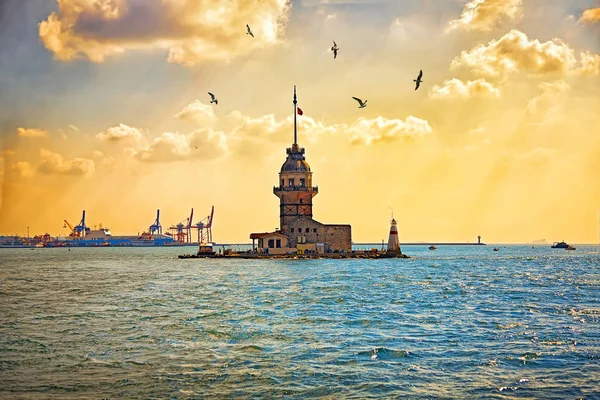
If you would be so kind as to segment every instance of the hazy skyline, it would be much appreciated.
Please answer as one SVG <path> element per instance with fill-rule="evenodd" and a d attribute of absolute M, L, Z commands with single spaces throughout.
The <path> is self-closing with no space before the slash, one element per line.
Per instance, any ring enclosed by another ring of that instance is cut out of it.
<path fill-rule="evenodd" d="M 600 3 L 595 0 L 552 1 L 520 0 L 378 0 L 227 1 L 191 0 L 101 0 L 11 1 L 0 4 L 0 167 L 1 189 L 0 234 L 31 233 L 65 234 L 63 219 L 76 224 L 85 208 L 89 227 L 103 223 L 116 235 L 142 232 L 152 223 L 159 207 L 163 229 L 186 218 L 193 206 L 196 223 L 215 207 L 215 242 L 248 242 L 249 232 L 272 231 L 279 223 L 279 199 L 271 192 L 293 137 L 292 89 L 298 85 L 299 137 L 320 192 L 314 199 L 314 218 L 325 223 L 351 223 L 354 242 L 387 240 L 391 206 L 398 223 L 400 241 L 476 241 L 514 243 L 541 240 L 597 243 L 600 201 Z M 366 108 L 358 109 L 352 95 L 369 101 Z M 424 74 L 418 92 L 413 81 L 421 68 Z M 334 39 L 340 49 L 335 61 L 330 50 Z M 220 103 L 211 105 L 207 92 L 214 92 Z M 246 36 L 246 22 L 256 37 Z"/>

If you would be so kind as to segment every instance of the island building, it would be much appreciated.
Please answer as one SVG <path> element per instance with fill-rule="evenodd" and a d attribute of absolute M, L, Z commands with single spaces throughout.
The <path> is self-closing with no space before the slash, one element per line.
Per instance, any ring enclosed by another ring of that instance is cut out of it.
<path fill-rule="evenodd" d="M 278 185 L 273 187 L 273 192 L 280 200 L 279 214 L 280 218 L 280 228 L 274 232 L 251 233 L 253 251 L 264 252 L 271 254 L 284 254 L 296 252 L 300 254 L 311 253 L 348 253 L 352 251 L 351 226 L 347 224 L 325 224 L 313 219 L 313 199 L 318 193 L 318 186 L 313 186 L 311 169 L 305 158 L 305 149 L 300 147 L 297 142 L 297 104 L 296 87 L 294 86 L 293 106 L 294 112 L 294 140 L 292 146 L 286 149 L 287 155 L 279 173 Z"/>

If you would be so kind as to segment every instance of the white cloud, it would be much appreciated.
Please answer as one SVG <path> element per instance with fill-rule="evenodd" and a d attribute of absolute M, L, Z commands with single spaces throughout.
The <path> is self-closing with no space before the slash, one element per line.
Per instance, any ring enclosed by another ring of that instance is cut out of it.
<path fill-rule="evenodd" d="M 53 12 L 39 24 L 39 35 L 46 48 L 53 52 L 56 59 L 66 61 L 84 57 L 94 62 L 102 62 L 108 57 L 134 50 L 153 49 L 169 50 L 168 61 L 189 66 L 207 61 L 220 60 L 227 61 L 239 55 L 247 54 L 253 50 L 275 45 L 281 41 L 291 7 L 287 0 L 263 0 L 259 1 L 233 0 L 216 1 L 209 0 L 58 0 L 58 13 Z M 256 37 L 252 38 L 245 34 L 246 22 L 250 25 Z"/>
<path fill-rule="evenodd" d="M 445 33 L 460 29 L 467 30 L 490 31 L 505 20 L 516 21 L 521 18 L 523 13 L 522 0 L 470 0 L 465 6 L 461 14 L 460 19 L 451 21 Z"/>
<path fill-rule="evenodd" d="M 473 97 L 499 97 L 501 91 L 492 84 L 481 78 L 473 81 L 468 81 L 464 82 L 458 79 L 454 78 L 443 82 L 442 86 L 434 85 L 429 92 L 429 97 L 437 99 L 465 99 Z"/>
<path fill-rule="evenodd" d="M 536 39 L 531 41 L 524 33 L 517 30 L 511 30 L 499 39 L 490 41 L 487 45 L 481 44 L 468 51 L 462 51 L 460 55 L 451 62 L 451 69 L 466 68 L 478 74 L 489 76 L 498 76 L 503 74 L 516 73 L 522 70 L 534 75 L 579 73 L 577 74 L 598 75 L 600 68 L 600 55 L 585 52 L 581 53 L 579 62 L 575 55 L 575 51 L 560 39 L 555 39 L 542 43 Z"/>
<path fill-rule="evenodd" d="M 17 129 L 17 133 L 19 137 L 37 138 L 46 137 L 48 136 L 48 132 L 42 129 L 34 128 L 32 128 L 28 129 L 20 127 Z"/>
<path fill-rule="evenodd" d="M 109 142 L 114 142 L 127 140 L 129 141 L 138 142 L 142 140 L 147 133 L 147 131 L 137 128 L 133 127 L 123 124 L 119 124 L 118 126 L 110 127 L 104 132 L 98 133 L 96 136 L 98 139 Z"/>

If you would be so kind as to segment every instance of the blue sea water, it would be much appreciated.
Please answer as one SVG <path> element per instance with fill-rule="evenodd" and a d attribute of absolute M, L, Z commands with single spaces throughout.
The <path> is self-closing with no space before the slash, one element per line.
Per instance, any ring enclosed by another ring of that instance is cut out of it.
<path fill-rule="evenodd" d="M 489 246 L 442 247 L 432 252 L 424 246 L 405 246 L 412 259 L 278 260 L 182 259 L 175 257 L 191 249 L 159 248 L 0 249 L 0 398 L 74 399 L 78 398 L 316 398 L 502 399 L 506 398 L 549 399 L 600 398 L 600 257 L 596 247 L 576 245 L 577 251 L 554 250 L 546 246 L 501 246 L 497 253 Z"/>

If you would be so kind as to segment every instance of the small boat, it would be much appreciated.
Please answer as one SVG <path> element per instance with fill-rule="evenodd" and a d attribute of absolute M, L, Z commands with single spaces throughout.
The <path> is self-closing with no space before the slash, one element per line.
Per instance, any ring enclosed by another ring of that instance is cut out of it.
<path fill-rule="evenodd" d="M 554 242 L 551 247 L 552 248 L 563 248 L 565 249 L 569 247 L 569 246 L 566 242 L 562 241 L 560 242 Z"/>
<path fill-rule="evenodd" d="M 435 250 L 438 248 L 434 245 L 430 245 L 428 249 L 431 250 Z"/>
<path fill-rule="evenodd" d="M 570 245 L 566 248 L 564 249 L 566 250 L 576 250 L 576 248 Z"/>
<path fill-rule="evenodd" d="M 498 247 L 494 247 L 493 250 L 494 251 L 499 251 L 499 248 Z"/>

